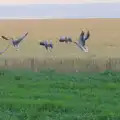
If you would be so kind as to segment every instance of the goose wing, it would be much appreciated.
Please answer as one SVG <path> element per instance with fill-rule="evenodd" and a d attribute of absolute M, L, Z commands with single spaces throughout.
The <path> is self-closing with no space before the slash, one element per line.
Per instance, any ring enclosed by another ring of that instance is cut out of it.
<path fill-rule="evenodd" d="M 84 36 L 84 32 L 82 31 L 80 35 L 80 37 L 78 41 L 79 44 L 83 46 L 85 45 Z"/>
<path fill-rule="evenodd" d="M 48 40 L 45 40 L 44 42 L 45 46 L 48 46 Z"/>
<path fill-rule="evenodd" d="M 90 32 L 88 31 L 86 35 L 84 37 L 84 41 L 88 39 L 90 36 Z"/>
<path fill-rule="evenodd" d="M 28 34 L 28 32 L 27 32 L 22 36 L 20 37 L 15 40 L 17 42 L 15 43 L 20 43 Z"/>
<path fill-rule="evenodd" d="M 65 40 L 66 37 L 65 36 L 61 36 L 60 39 L 61 40 Z"/>
<path fill-rule="evenodd" d="M 70 41 L 68 42 L 72 42 L 72 39 L 69 35 L 67 39 Z"/>
<path fill-rule="evenodd" d="M 1 36 L 1 38 L 3 38 L 5 40 L 11 40 L 5 36 Z"/>
<path fill-rule="evenodd" d="M 2 54 L 6 51 L 7 51 L 10 45 L 10 43 L 4 50 L 0 51 L 0 54 Z"/>
<path fill-rule="evenodd" d="M 53 48 L 53 45 L 52 40 L 50 40 L 49 45 L 49 47 Z"/>

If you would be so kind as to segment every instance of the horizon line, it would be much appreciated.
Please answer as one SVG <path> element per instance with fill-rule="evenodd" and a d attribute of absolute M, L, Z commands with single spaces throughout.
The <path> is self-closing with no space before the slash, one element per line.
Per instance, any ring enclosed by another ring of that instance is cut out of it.
<path fill-rule="evenodd" d="M 51 19 L 55 20 L 59 19 L 63 20 L 64 19 L 70 19 L 72 20 L 75 19 L 73 20 L 78 19 L 120 19 L 120 18 L 115 17 L 117 18 L 107 17 L 102 18 L 104 17 L 88 17 L 86 18 L 0 18 L 0 20 L 53 20 Z"/>

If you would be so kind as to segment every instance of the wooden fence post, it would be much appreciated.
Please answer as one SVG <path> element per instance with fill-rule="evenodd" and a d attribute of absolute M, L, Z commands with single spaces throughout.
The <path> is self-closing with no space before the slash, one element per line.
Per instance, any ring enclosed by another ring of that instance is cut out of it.
<path fill-rule="evenodd" d="M 7 68 L 8 68 L 8 62 L 6 58 L 5 60 L 4 67 Z"/>
<path fill-rule="evenodd" d="M 31 60 L 31 68 L 34 72 L 35 68 L 35 61 L 33 57 Z"/>

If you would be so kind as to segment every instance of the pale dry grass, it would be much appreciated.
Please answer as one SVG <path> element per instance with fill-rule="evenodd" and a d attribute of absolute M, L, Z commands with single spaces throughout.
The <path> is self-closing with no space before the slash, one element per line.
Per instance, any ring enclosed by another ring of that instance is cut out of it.
<path fill-rule="evenodd" d="M 73 59 L 61 59 L 57 58 L 54 60 L 51 58 L 46 59 L 32 58 L 24 59 L 26 58 L 20 59 L 16 58 L 8 58 L 6 59 L 1 59 L 0 62 L 0 66 L 1 70 L 3 68 L 9 69 L 13 68 L 30 69 L 34 71 L 39 71 L 45 69 L 53 69 L 60 72 L 99 72 L 107 70 L 120 71 L 120 58 L 115 58 L 101 59 L 97 58 L 99 59 L 94 58 L 88 59 L 83 59 L 79 58 Z"/>
<path fill-rule="evenodd" d="M 20 51 L 15 51 L 14 47 L 10 47 L 9 50 L 2 55 L 0 56 L 1 60 L 5 58 L 5 59 L 9 58 L 13 59 L 14 58 L 16 59 L 16 63 L 20 59 L 28 59 L 33 58 L 43 61 L 40 65 L 44 67 L 43 63 L 45 62 L 44 60 L 51 62 L 46 66 L 50 66 L 52 65 L 59 68 L 61 67 L 57 62 L 61 61 L 61 64 L 63 64 L 63 61 L 70 60 L 71 62 L 66 62 L 66 70 L 71 66 L 80 68 L 83 64 L 80 63 L 80 60 L 78 63 L 73 61 L 77 59 L 83 59 L 87 61 L 94 59 L 98 59 L 100 63 L 108 58 L 120 58 L 120 53 L 119 55 L 120 47 L 120 19 L 64 19 L 58 20 L 60 19 L 56 20 L 0 20 L 0 33 L 1 35 L 5 35 L 9 37 L 12 36 L 16 37 L 27 31 L 29 32 L 29 34 L 26 39 L 20 46 Z M 91 35 L 89 40 L 87 41 L 87 45 L 89 49 L 89 52 L 87 53 L 82 52 L 79 48 L 72 43 L 70 44 L 59 43 L 57 39 L 60 36 L 64 35 L 68 35 L 72 37 L 75 42 L 77 38 L 78 38 L 82 28 L 84 30 L 90 30 Z M 44 47 L 39 46 L 38 41 L 41 40 L 45 40 L 43 39 L 53 40 L 54 44 L 54 48 L 52 52 L 47 52 Z M 8 42 L 1 39 L 0 50 L 4 49 L 6 45 L 7 46 Z M 26 60 L 25 66 L 26 65 L 30 63 Z M 53 65 L 53 63 L 56 63 L 56 65 Z M 58 61 L 56 60 L 59 59 Z"/>
<path fill-rule="evenodd" d="M 0 57 L 20 57 L 18 56 L 25 57 L 34 57 L 45 58 L 46 56 L 51 57 L 49 56 L 54 56 L 62 58 L 74 57 L 79 56 L 82 58 L 97 57 L 119 57 L 120 55 L 118 51 L 120 50 L 120 33 L 119 35 L 120 27 L 120 19 L 92 19 L 70 20 L 65 19 L 67 20 L 62 19 L 64 20 L 0 20 L 0 33 L 1 35 L 14 36 L 16 37 L 27 31 L 29 32 L 29 36 L 26 39 L 21 45 L 21 50 L 16 52 L 12 47 L 3 55 Z M 75 42 L 77 37 L 79 37 L 81 30 L 82 29 L 86 31 L 86 28 L 90 30 L 91 34 L 91 35 L 90 39 L 86 42 L 89 48 L 89 52 L 87 53 L 82 52 L 79 48 L 73 44 L 69 45 L 64 44 L 60 44 L 58 43 L 56 38 L 62 35 L 70 35 L 73 39 Z M 44 40 L 45 39 L 51 39 L 54 41 L 55 47 L 52 53 L 48 53 L 44 48 L 38 45 L 38 41 L 40 40 Z M 7 45 L 7 41 L 1 40 L 0 49 L 2 49 Z"/>

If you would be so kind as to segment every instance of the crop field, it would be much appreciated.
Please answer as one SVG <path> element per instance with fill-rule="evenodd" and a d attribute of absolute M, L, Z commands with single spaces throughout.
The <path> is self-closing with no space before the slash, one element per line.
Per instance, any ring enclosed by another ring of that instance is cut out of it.
<path fill-rule="evenodd" d="M 120 80 L 120 72 L 114 72 L 108 71 L 96 73 L 73 73 L 71 74 L 67 73 L 65 74 L 56 72 L 53 70 L 45 70 L 38 72 L 34 72 L 27 70 L 0 70 L 0 120 L 57 120 L 119 120 L 120 118 Z"/>
<path fill-rule="evenodd" d="M 15 38 L 18 37 L 27 31 L 29 33 L 25 40 L 20 44 L 20 51 L 16 51 L 13 47 L 10 47 L 9 50 L 2 55 L 0 57 L 3 58 L 7 57 L 12 58 L 10 57 L 19 58 L 34 57 L 41 58 L 39 59 L 44 58 L 44 59 L 54 57 L 63 59 L 66 58 L 75 58 L 77 57 L 89 59 L 90 58 L 97 58 L 116 57 L 120 57 L 120 55 L 118 51 L 120 50 L 120 39 L 119 41 L 120 35 L 119 33 L 120 29 L 120 19 L 51 19 L 45 20 L 0 20 L 0 35 L 4 35 L 6 36 Z M 90 31 L 90 38 L 87 42 L 86 44 L 89 48 L 89 52 L 87 53 L 82 52 L 76 45 L 72 43 L 70 44 L 59 43 L 57 38 L 58 38 L 65 35 L 67 36 L 71 36 L 73 39 L 73 41 L 76 41 L 79 37 L 81 30 L 84 30 L 85 32 Z M 47 52 L 44 47 L 40 46 L 39 43 L 40 40 L 47 40 L 45 39 L 52 40 L 54 44 L 54 48 L 51 52 Z M 0 39 L 1 44 L 0 45 L 0 50 L 2 50 L 7 46 L 8 42 L 4 40 Z"/>
<path fill-rule="evenodd" d="M 11 46 L 4 54 L 0 55 L 0 66 L 1 68 L 22 67 L 30 68 L 28 64 L 31 59 L 37 59 L 38 62 L 35 62 L 36 65 L 32 64 L 33 68 L 38 69 L 50 67 L 58 70 L 59 67 L 59 71 L 63 71 L 63 68 L 66 72 L 65 68 L 69 68 L 69 71 L 77 71 L 81 70 L 90 71 L 87 69 L 93 69 L 90 67 L 86 67 L 87 66 L 92 66 L 94 62 L 94 60 L 97 61 L 94 65 L 96 66 L 93 71 L 95 70 L 99 71 L 106 70 L 106 62 L 109 58 L 113 59 L 117 59 L 115 61 L 111 59 L 112 63 L 111 67 L 114 69 L 115 66 L 119 66 L 120 66 L 120 53 L 119 55 L 120 47 L 120 39 L 119 41 L 120 35 L 119 33 L 120 29 L 120 19 L 50 19 L 38 20 L 34 20 L 30 19 L 32 20 L 0 20 L 0 36 L 4 35 L 10 37 L 16 38 L 20 36 L 24 33 L 27 32 L 29 33 L 25 40 L 20 44 L 20 50 L 16 51 L 14 47 Z M 89 52 L 87 53 L 82 52 L 75 44 L 71 43 L 69 44 L 59 43 L 58 40 L 59 37 L 64 35 L 72 37 L 73 41 L 76 41 L 79 37 L 81 30 L 87 31 L 88 29 L 90 32 L 90 39 L 88 39 L 87 43 L 86 43 L 89 49 Z M 51 52 L 47 52 L 45 48 L 39 45 L 39 41 L 46 40 L 52 40 L 54 44 L 54 48 Z M 6 41 L 2 39 L 0 39 L 0 51 L 1 51 L 8 45 L 8 41 Z M 79 67 L 79 70 L 78 67 L 82 65 L 86 68 Z M 40 66 L 40 68 L 37 68 L 34 66 Z M 116 70 L 120 70 L 119 67 L 116 68 Z M 85 61 L 83 65 L 83 62 L 80 61 Z M 26 62 L 21 62 L 24 61 Z"/>
<path fill-rule="evenodd" d="M 119 35 L 120 27 L 120 19 L 63 19 L 59 20 L 56 19 L 52 20 L 0 20 L 0 35 L 4 35 L 10 37 L 18 37 L 25 32 L 29 33 L 27 37 L 20 45 L 20 50 L 16 51 L 12 45 L 4 54 L 0 55 L 0 120 L 119 120 L 120 118 L 120 71 L 120 53 L 119 55 L 120 47 L 120 33 Z M 91 35 L 89 40 L 86 42 L 90 52 L 86 53 L 82 52 L 75 44 L 71 43 L 69 44 L 59 43 L 57 38 L 63 35 L 67 35 L 72 37 L 74 42 L 77 40 L 80 34 L 82 29 L 86 31 L 89 30 Z M 54 49 L 50 52 L 46 51 L 43 47 L 39 45 L 39 41 L 44 39 L 53 40 L 54 45 Z M 0 51 L 4 49 L 8 45 L 8 41 L 0 39 Z"/>

